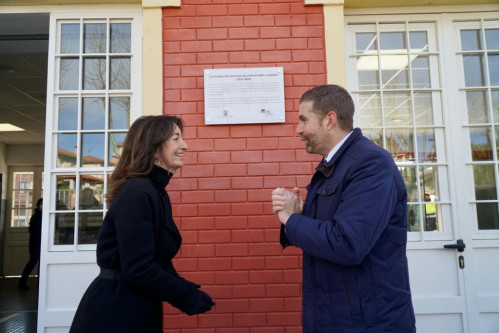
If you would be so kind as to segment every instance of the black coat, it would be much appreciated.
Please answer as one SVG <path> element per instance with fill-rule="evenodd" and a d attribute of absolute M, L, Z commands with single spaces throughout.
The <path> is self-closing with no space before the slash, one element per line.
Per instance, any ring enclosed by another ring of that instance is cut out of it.
<path fill-rule="evenodd" d="M 162 301 L 166 301 L 183 310 L 195 302 L 198 286 L 181 278 L 177 273 L 171 261 L 180 249 L 181 237 L 172 217 L 170 200 L 165 188 L 170 178 L 166 170 L 155 167 L 149 176 L 130 180 L 120 187 L 104 219 L 97 242 L 97 263 L 101 269 L 107 269 L 119 272 L 116 279 L 97 277 L 91 284 L 83 296 L 74 318 L 70 332 L 83 332 L 87 333 L 106 332 L 134 333 L 139 332 L 162 332 Z"/>
<path fill-rule="evenodd" d="M 30 219 L 29 228 L 30 237 L 29 238 L 29 251 L 30 255 L 39 255 L 40 253 L 41 238 L 42 218 L 42 210 L 38 209 L 35 209 L 33 214 Z"/>

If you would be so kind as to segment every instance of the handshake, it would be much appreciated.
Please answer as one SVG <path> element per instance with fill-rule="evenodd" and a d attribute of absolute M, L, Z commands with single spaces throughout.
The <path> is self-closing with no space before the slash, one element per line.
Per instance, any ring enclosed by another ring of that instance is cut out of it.
<path fill-rule="evenodd" d="M 296 213 L 300 214 L 303 209 L 303 200 L 300 194 L 300 188 L 295 187 L 290 191 L 283 188 L 277 188 L 272 191 L 272 205 L 274 214 L 278 217 L 281 223 L 285 225 L 287 221 L 292 214 Z"/>

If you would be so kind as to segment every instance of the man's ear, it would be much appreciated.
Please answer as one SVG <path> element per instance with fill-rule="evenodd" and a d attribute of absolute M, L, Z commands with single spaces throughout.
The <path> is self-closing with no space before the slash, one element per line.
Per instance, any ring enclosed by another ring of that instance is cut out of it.
<path fill-rule="evenodd" d="M 325 118 L 325 121 L 327 121 L 327 127 L 328 129 L 332 129 L 336 126 L 337 122 L 337 116 L 335 112 L 333 111 L 329 111 L 331 112 L 328 112 L 324 118 Z"/>

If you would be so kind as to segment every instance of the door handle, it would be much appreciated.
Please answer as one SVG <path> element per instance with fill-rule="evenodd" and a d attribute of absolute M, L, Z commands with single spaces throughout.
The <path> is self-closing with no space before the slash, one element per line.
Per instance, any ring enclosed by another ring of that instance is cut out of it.
<path fill-rule="evenodd" d="M 466 246 L 465 245 L 462 239 L 458 239 L 456 242 L 456 244 L 447 244 L 442 247 L 452 249 L 457 249 L 458 252 L 463 252 Z"/>

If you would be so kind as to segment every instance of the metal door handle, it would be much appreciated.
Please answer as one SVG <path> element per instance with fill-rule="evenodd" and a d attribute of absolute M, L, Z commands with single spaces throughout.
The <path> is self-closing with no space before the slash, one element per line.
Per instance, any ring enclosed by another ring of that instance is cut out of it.
<path fill-rule="evenodd" d="M 463 252 L 466 246 L 465 245 L 462 239 L 458 239 L 456 242 L 456 244 L 447 244 L 442 247 L 452 249 L 457 249 L 458 252 Z"/>

